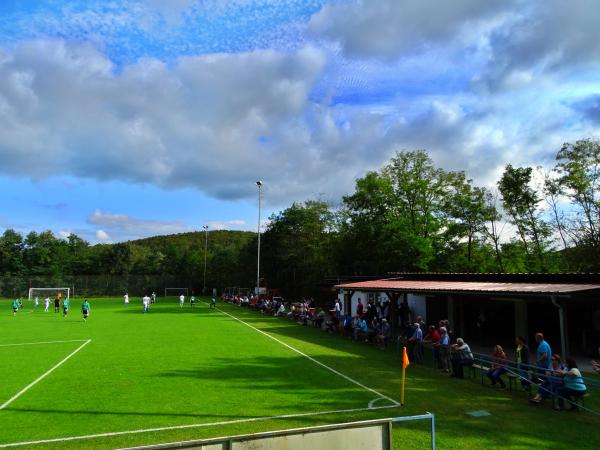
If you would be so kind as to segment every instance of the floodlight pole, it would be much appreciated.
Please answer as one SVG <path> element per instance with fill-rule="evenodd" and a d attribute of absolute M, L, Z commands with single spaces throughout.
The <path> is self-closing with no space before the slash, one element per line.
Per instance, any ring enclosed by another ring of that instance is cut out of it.
<path fill-rule="evenodd" d="M 208 228 L 210 228 L 206 225 L 204 225 L 203 228 L 205 232 L 205 242 L 204 267 L 203 284 L 203 288 L 202 293 L 204 294 L 206 291 L 206 279 L 207 259 L 207 255 L 208 235 Z"/>
<path fill-rule="evenodd" d="M 258 224 L 257 228 L 258 232 L 258 237 L 257 258 L 257 268 L 256 291 L 258 297 L 260 294 L 260 257 L 261 235 L 261 213 L 262 181 L 260 180 L 255 182 L 258 188 Z"/>

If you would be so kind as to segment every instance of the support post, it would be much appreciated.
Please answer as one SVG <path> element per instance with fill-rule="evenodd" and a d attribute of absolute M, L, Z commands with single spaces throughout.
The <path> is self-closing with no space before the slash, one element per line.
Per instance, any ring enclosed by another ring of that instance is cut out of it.
<path fill-rule="evenodd" d="M 566 314 L 564 305 L 558 302 L 557 301 L 555 296 L 551 296 L 551 301 L 558 309 L 561 340 L 561 349 L 563 357 L 567 357 L 568 353 L 567 331 L 566 328 Z"/>

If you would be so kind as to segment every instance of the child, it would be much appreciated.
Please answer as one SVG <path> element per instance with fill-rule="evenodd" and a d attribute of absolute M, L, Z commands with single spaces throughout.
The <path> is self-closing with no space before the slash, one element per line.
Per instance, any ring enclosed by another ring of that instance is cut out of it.
<path fill-rule="evenodd" d="M 89 317 L 90 305 L 87 299 L 84 299 L 84 301 L 82 305 L 82 312 L 84 321 L 87 321 L 88 315 Z"/>

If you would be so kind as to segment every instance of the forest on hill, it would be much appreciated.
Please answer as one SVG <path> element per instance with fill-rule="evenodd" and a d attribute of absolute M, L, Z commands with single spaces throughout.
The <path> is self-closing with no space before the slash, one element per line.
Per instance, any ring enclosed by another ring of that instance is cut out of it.
<path fill-rule="evenodd" d="M 355 191 L 343 197 L 341 205 L 334 207 L 322 201 L 309 200 L 294 204 L 271 216 L 261 239 L 261 275 L 264 285 L 280 289 L 287 296 L 313 295 L 324 277 L 343 275 L 383 275 L 395 271 L 486 272 L 510 273 L 595 272 L 600 271 L 600 143 L 596 140 L 584 139 L 571 144 L 566 142 L 557 153 L 555 168 L 545 172 L 538 168 L 506 166 L 494 189 L 477 186 L 462 172 L 439 169 L 425 150 L 398 152 L 385 166 L 356 180 Z M 135 294 L 177 285 L 201 291 L 206 269 L 206 287 L 220 291 L 229 286 L 252 287 L 256 279 L 257 233 L 221 230 L 209 231 L 207 251 L 203 231 L 155 237 L 121 243 L 92 245 L 73 234 L 65 239 L 57 238 L 51 231 L 31 232 L 24 236 L 8 228 L 0 238 L 0 289 L 3 295 L 22 295 L 29 286 L 73 286 L 91 294 L 116 294 L 128 290 Z"/>

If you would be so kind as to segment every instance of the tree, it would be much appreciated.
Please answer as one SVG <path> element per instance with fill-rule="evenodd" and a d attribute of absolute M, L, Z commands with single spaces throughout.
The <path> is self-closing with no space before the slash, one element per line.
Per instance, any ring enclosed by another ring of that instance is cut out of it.
<path fill-rule="evenodd" d="M 600 248 L 600 144 L 598 140 L 585 139 L 578 141 L 574 144 L 565 143 L 556 156 L 557 164 L 555 168 L 559 176 L 558 181 L 562 193 L 568 197 L 581 214 L 574 220 L 574 233 L 577 244 Z"/>
<path fill-rule="evenodd" d="M 538 206 L 541 200 L 540 196 L 531 186 L 533 168 L 529 167 L 515 168 L 511 164 L 507 165 L 498 185 L 502 198 L 503 206 L 510 218 L 512 223 L 517 229 L 525 253 L 533 256 L 528 265 L 530 271 L 539 271 L 546 272 L 548 268 L 546 262 L 546 254 L 549 249 L 549 243 L 550 229 L 541 216 Z"/>
<path fill-rule="evenodd" d="M 23 239 L 20 234 L 11 229 L 7 229 L 0 238 L 0 273 L 16 274 L 19 273 L 23 270 L 23 257 L 22 253 L 23 249 Z"/>
<path fill-rule="evenodd" d="M 333 215 L 326 203 L 321 201 L 308 201 L 302 204 L 294 203 L 288 208 L 281 212 L 270 217 L 270 222 L 263 236 L 263 248 L 261 265 L 268 281 L 273 282 L 287 294 L 300 295 L 314 295 L 314 290 L 324 276 L 332 273 L 333 261 L 333 255 L 331 249 L 331 237 L 333 233 Z"/>
<path fill-rule="evenodd" d="M 494 217 L 494 211 L 486 202 L 487 191 L 483 188 L 472 186 L 472 180 L 467 180 L 463 172 L 453 174 L 450 180 L 451 191 L 445 196 L 443 207 L 447 220 L 445 235 L 451 240 L 466 241 L 466 265 L 459 270 L 470 271 L 478 271 L 481 267 L 481 261 L 474 264 L 473 259 L 473 247 L 483 243 L 483 237 L 486 222 Z"/>

